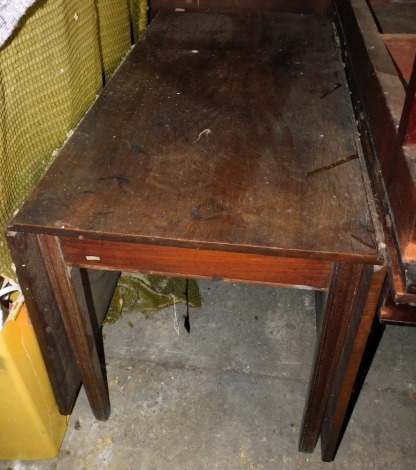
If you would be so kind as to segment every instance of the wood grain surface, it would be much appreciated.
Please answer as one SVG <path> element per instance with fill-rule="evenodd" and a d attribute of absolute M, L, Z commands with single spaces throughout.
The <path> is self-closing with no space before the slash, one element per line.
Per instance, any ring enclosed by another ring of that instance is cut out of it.
<path fill-rule="evenodd" d="M 291 252 L 296 256 L 375 260 L 377 255 L 372 216 L 368 208 L 348 93 L 343 80 L 343 70 L 335 47 L 331 22 L 326 17 L 250 11 L 212 12 L 166 10 L 149 28 L 145 38 L 136 46 L 77 129 L 18 214 L 10 229 L 73 236 L 84 236 L 181 246 L 257 252 L 271 249 Z"/>
<path fill-rule="evenodd" d="M 61 239 L 62 250 L 67 264 L 78 267 L 100 269 L 113 269 L 117 271 L 138 271 L 177 276 L 184 276 L 198 278 L 278 285 L 320 289 L 327 289 L 332 263 L 326 260 L 294 258 L 279 256 L 186 248 L 171 247 L 143 244 L 135 244 L 123 242 L 113 242 L 97 240 L 79 240 L 69 237 Z"/>
<path fill-rule="evenodd" d="M 331 0 L 240 0 L 150 0 L 150 15 L 153 16 L 162 8 L 167 7 L 209 9 L 250 9 L 296 13 L 321 14 L 329 14 L 331 10 L 332 4 Z"/>

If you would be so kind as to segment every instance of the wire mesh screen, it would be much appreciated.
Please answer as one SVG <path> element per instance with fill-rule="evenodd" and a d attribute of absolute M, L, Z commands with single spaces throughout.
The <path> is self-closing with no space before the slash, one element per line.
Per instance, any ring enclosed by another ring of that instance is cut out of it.
<path fill-rule="evenodd" d="M 62 145 L 68 134 L 77 124 L 94 100 L 97 94 L 116 68 L 132 43 L 147 26 L 147 0 L 38 0 L 28 11 L 13 34 L 0 50 L 0 228 L 0 273 L 8 277 L 15 277 L 4 234 L 4 230 L 13 213 L 53 159 L 56 149 Z"/>

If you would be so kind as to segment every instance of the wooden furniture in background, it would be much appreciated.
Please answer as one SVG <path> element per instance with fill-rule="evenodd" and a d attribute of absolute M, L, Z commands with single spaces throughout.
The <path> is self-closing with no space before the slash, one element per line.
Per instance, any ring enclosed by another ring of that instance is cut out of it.
<path fill-rule="evenodd" d="M 387 259 L 389 266 L 389 281 L 385 288 L 386 304 L 380 309 L 380 319 L 386 323 L 398 323 L 411 325 L 416 323 L 416 309 L 410 306 L 416 304 L 416 164 L 416 67 L 416 5 L 377 1 L 368 3 L 364 0 L 352 0 L 347 2 L 335 0 L 342 41 L 354 102 L 362 135 L 362 140 L 369 164 L 370 175 L 375 193 L 378 197 L 379 212 L 387 246 Z"/>

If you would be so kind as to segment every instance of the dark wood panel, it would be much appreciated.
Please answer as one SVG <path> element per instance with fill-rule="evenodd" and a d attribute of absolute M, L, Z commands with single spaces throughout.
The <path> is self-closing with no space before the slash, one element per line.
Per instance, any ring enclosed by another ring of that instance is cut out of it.
<path fill-rule="evenodd" d="M 406 97 L 398 131 L 398 142 L 402 145 L 402 149 L 405 157 L 404 161 L 400 160 L 397 166 L 394 183 L 391 193 L 397 196 L 391 200 L 391 207 L 394 214 L 399 213 L 398 221 L 398 228 L 411 226 L 411 232 L 409 235 L 402 229 L 401 237 L 406 237 L 401 244 L 403 257 L 408 256 L 409 252 L 408 248 L 415 236 L 415 211 L 412 215 L 405 208 L 409 207 L 415 210 L 416 204 L 416 165 L 415 161 L 416 153 L 416 54 L 414 57 L 411 76 L 406 91 Z M 401 303 L 408 302 L 414 305 L 416 298 L 416 258 L 407 259 L 402 268 L 404 281 L 404 289 L 401 290 L 395 289 L 393 297 L 395 301 Z M 404 200 L 407 204 L 402 204 Z"/>
<path fill-rule="evenodd" d="M 101 325 L 107 313 L 112 297 L 115 288 L 118 280 L 121 273 L 116 271 L 108 271 L 87 269 L 83 276 L 79 276 L 83 284 L 79 286 L 79 291 L 83 291 L 87 290 L 86 296 L 89 309 L 94 311 L 96 315 L 98 324 Z M 78 297 L 78 291 L 75 285 L 75 289 Z"/>
<path fill-rule="evenodd" d="M 370 1 L 371 7 L 374 17 L 378 24 L 380 32 L 384 33 L 393 34 L 397 33 L 416 34 L 416 6 L 413 0 L 377 1 Z"/>
<path fill-rule="evenodd" d="M 336 1 L 336 4 L 345 41 L 350 75 L 356 88 L 362 111 L 372 139 L 376 160 L 370 163 L 376 174 L 379 170 L 377 191 L 382 194 L 387 214 L 391 209 L 390 218 L 394 237 L 399 249 L 405 250 L 413 229 L 416 212 L 416 198 L 414 169 L 406 158 L 405 151 L 402 147 L 404 137 L 399 129 L 406 98 L 406 92 L 383 41 L 383 36 L 379 33 L 367 3 L 363 0 L 353 0 L 349 2 Z"/>
<path fill-rule="evenodd" d="M 343 383 L 354 377 L 354 369 L 349 376 L 345 366 L 345 361 L 349 362 L 358 368 L 361 357 L 358 351 L 356 355 L 351 352 L 347 353 L 343 349 L 351 346 L 351 342 L 355 341 L 354 337 L 359 330 L 360 346 L 364 345 L 369 331 L 357 328 L 362 316 L 371 317 L 370 325 L 375 314 L 374 295 L 367 296 L 372 285 L 380 290 L 383 282 L 384 270 L 380 271 L 381 275 L 372 284 L 373 267 L 364 265 L 335 263 L 331 275 L 331 279 L 323 317 L 320 325 L 313 366 L 309 387 L 307 402 L 304 414 L 299 446 L 300 450 L 306 452 L 313 452 L 319 436 L 326 409 L 331 419 L 344 418 L 348 403 L 348 386 L 338 386 L 339 381 Z M 335 451 L 333 441 L 337 442 L 341 431 L 339 426 L 334 426 L 324 437 L 322 458 L 327 461 L 334 459 Z M 330 436 L 331 442 L 326 442 Z M 329 400 L 329 408 L 326 407 Z"/>
<path fill-rule="evenodd" d="M 384 230 L 390 264 L 392 271 L 390 278 L 399 297 L 406 291 L 406 274 L 402 261 L 402 253 L 406 248 L 414 226 L 416 211 L 416 194 L 414 180 L 414 170 L 407 155 L 408 149 L 403 149 L 403 133 L 400 128 L 401 118 L 406 96 L 404 86 L 389 55 L 366 2 L 362 0 L 353 0 L 349 2 L 335 1 L 342 33 L 342 43 L 345 48 L 345 54 L 360 128 L 369 163 L 370 174 L 375 192 L 379 199 L 379 211 Z"/>
<path fill-rule="evenodd" d="M 405 153 L 408 158 L 409 166 L 410 171 L 413 177 L 413 182 L 416 186 L 416 174 L 414 173 L 415 169 L 415 164 L 414 159 L 416 151 L 416 47 L 413 59 L 412 71 L 408 86 L 406 90 L 406 96 L 399 129 L 399 138 L 404 148 Z"/>
<path fill-rule="evenodd" d="M 152 18 L 161 8 L 166 7 L 211 9 L 248 9 L 287 12 L 294 13 L 327 14 L 331 12 L 332 0 L 150 0 L 150 14 Z"/>
<path fill-rule="evenodd" d="M 111 81 L 20 211 L 14 223 L 15 229 L 86 236 L 97 233 L 103 238 L 118 238 L 142 243 L 177 244 L 197 247 L 209 244 L 225 250 L 240 246 L 251 252 L 273 249 L 292 251 L 296 256 L 318 253 L 331 257 L 376 259 L 378 253 L 371 213 L 368 206 L 349 95 L 344 83 L 343 71 L 334 42 L 331 22 L 323 17 L 264 12 L 206 12 L 202 23 L 199 11 L 165 13 L 161 28 L 154 24 Z M 253 41 L 244 41 L 249 21 Z"/>
<path fill-rule="evenodd" d="M 336 0 L 336 4 L 340 27 L 345 42 L 343 46 L 350 65 L 349 73 L 355 84 L 359 98 L 362 102 L 366 118 L 372 131 L 375 149 L 381 164 L 387 187 L 391 177 L 390 172 L 395 153 L 395 138 L 405 98 L 405 91 L 392 60 L 377 29 L 374 19 L 365 0 L 353 0 L 345 2 L 341 0 Z"/>
<path fill-rule="evenodd" d="M 320 291 L 316 290 L 315 293 L 315 304 L 316 324 L 317 336 L 319 337 L 320 332 L 325 311 L 325 307 L 327 299 L 327 291 Z"/>
<path fill-rule="evenodd" d="M 409 171 L 409 166 L 404 154 L 403 149 L 396 153 L 397 158 L 395 163 L 395 167 L 392 171 L 394 175 L 390 183 L 388 190 L 388 198 L 390 203 L 391 213 L 391 219 L 394 224 L 393 228 L 396 230 L 398 243 L 402 254 L 406 249 L 407 245 L 412 236 L 412 232 L 415 224 L 416 212 L 416 188 L 413 177 Z"/>
<path fill-rule="evenodd" d="M 152 245 L 145 245 L 95 240 L 79 240 L 71 238 L 62 238 L 62 247 L 65 260 L 68 264 L 83 267 L 104 269 L 108 268 L 124 271 L 140 271 L 164 274 L 236 281 L 296 286 L 300 287 L 304 286 L 323 289 L 327 287 L 332 262 L 323 260 L 302 259 L 241 253 L 221 252 L 212 250 L 190 249 Z"/>

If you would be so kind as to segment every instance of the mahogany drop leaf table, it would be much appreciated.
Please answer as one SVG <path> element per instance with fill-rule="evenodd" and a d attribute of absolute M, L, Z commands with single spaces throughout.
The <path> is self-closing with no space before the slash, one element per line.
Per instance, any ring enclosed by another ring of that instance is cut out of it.
<path fill-rule="evenodd" d="M 162 9 L 116 73 L 16 215 L 8 228 L 8 238 L 19 278 L 62 414 L 70 412 L 81 379 L 95 417 L 105 421 L 111 412 L 104 364 L 101 360 L 102 339 L 96 313 L 98 300 L 92 295 L 89 276 L 92 271 L 140 271 L 170 275 L 315 289 L 320 295 L 316 348 L 300 438 L 300 450 L 312 452 L 320 435 L 324 460 L 331 460 L 335 455 L 350 397 L 375 312 L 385 274 L 382 241 L 339 52 L 330 19 L 323 16 L 245 10 L 225 11 Z"/>

